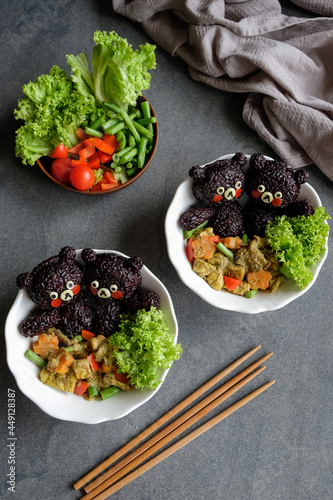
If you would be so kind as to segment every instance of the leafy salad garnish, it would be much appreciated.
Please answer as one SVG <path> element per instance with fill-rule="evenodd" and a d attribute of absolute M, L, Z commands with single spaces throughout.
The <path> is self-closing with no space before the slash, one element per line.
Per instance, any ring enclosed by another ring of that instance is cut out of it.
<path fill-rule="evenodd" d="M 324 207 L 321 206 L 316 208 L 314 214 L 307 216 L 290 217 L 284 216 L 278 216 L 266 226 L 266 236 L 271 247 L 276 257 L 281 263 L 279 271 L 288 278 L 293 279 L 298 286 L 303 289 L 313 280 L 313 274 L 310 270 L 310 266 L 318 261 L 322 255 L 326 250 L 326 239 L 329 233 L 329 225 L 325 222 L 331 218 Z"/>
<path fill-rule="evenodd" d="M 146 387 L 156 389 L 161 382 L 158 378 L 158 370 L 170 368 L 174 360 L 178 359 L 182 353 L 182 349 L 180 344 L 174 344 L 172 335 L 166 325 L 163 312 L 151 306 L 150 311 L 140 310 L 136 312 L 129 312 L 121 315 L 121 320 L 118 331 L 108 338 L 109 343 L 117 347 L 120 351 L 114 351 L 117 364 L 121 373 L 125 373 L 130 380 L 130 384 L 139 389 Z"/>
<path fill-rule="evenodd" d="M 134 51 L 126 39 L 112 32 L 95 31 L 94 40 L 96 44 L 93 48 L 92 61 L 92 72 L 90 72 L 88 56 L 83 52 L 77 56 L 71 55 L 66 56 L 71 72 L 69 77 L 64 70 L 55 65 L 50 70 L 48 74 L 42 75 L 34 82 L 30 82 L 22 87 L 25 98 L 19 99 L 17 108 L 14 112 L 15 118 L 26 121 L 16 132 L 16 155 L 22 159 L 23 164 L 33 165 L 40 157 L 49 155 L 52 150 L 61 143 L 70 148 L 78 142 L 75 132 L 85 120 L 93 121 L 102 116 L 111 117 L 115 114 L 101 105 L 103 101 L 112 102 L 127 109 L 129 105 L 135 105 L 137 97 L 142 95 L 142 90 L 149 89 L 151 76 L 148 71 L 156 68 L 155 46 L 147 43 Z"/>

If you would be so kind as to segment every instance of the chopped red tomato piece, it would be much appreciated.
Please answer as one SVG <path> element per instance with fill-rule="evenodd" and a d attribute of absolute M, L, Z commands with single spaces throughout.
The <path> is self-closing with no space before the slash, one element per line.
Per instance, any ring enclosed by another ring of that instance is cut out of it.
<path fill-rule="evenodd" d="M 53 158 L 66 158 L 68 154 L 68 148 L 62 143 L 55 148 L 55 149 L 50 152 L 49 156 Z"/>
<path fill-rule="evenodd" d="M 89 161 L 85 164 L 87 165 L 92 169 L 96 170 L 99 169 L 100 165 L 100 161 L 99 157 L 93 159 L 89 159 Z"/>
<path fill-rule="evenodd" d="M 80 150 L 86 147 L 84 143 L 84 141 L 80 141 L 80 142 L 68 150 L 69 153 L 78 154 Z"/>
<path fill-rule="evenodd" d="M 95 146 L 95 137 L 89 137 L 89 138 L 84 140 L 84 144 L 87 146 Z"/>
<path fill-rule="evenodd" d="M 105 171 L 103 175 L 104 178 L 107 183 L 114 183 L 118 184 L 118 182 L 115 177 L 113 173 L 109 171 Z"/>

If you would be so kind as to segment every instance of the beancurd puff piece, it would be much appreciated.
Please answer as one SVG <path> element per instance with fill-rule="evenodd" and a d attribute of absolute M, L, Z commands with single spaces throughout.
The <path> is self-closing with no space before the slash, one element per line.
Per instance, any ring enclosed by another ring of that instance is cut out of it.
<path fill-rule="evenodd" d="M 224 282 L 222 273 L 217 271 L 214 271 L 210 273 L 206 278 L 207 283 L 214 289 L 218 291 L 223 287 Z"/>
<path fill-rule="evenodd" d="M 251 288 L 248 282 L 242 281 L 242 283 L 237 287 L 233 290 L 230 292 L 233 294 L 243 296 L 247 294 L 250 290 Z"/>
<path fill-rule="evenodd" d="M 203 278 L 207 276 L 211 273 L 215 271 L 215 266 L 202 259 L 195 259 L 193 262 L 193 269 L 199 276 Z"/>
<path fill-rule="evenodd" d="M 72 364 L 72 368 L 77 379 L 84 379 L 88 378 L 91 374 L 91 370 L 89 362 L 87 359 L 74 359 Z"/>
<path fill-rule="evenodd" d="M 62 375 L 54 372 L 50 372 L 45 366 L 40 373 L 40 379 L 42 383 L 51 387 L 64 391 L 71 393 L 74 393 L 74 389 L 76 384 L 77 379 L 72 369 L 69 369 L 66 374 Z"/>

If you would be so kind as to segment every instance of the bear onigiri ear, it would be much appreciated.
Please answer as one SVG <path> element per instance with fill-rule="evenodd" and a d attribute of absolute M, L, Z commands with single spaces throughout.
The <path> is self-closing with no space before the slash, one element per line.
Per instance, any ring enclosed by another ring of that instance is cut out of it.
<path fill-rule="evenodd" d="M 18 288 L 23 289 L 27 288 L 32 282 L 32 274 L 28 272 L 24 273 L 23 273 L 17 276 L 16 280 L 16 284 Z"/>
<path fill-rule="evenodd" d="M 295 182 L 300 185 L 301 184 L 303 184 L 307 182 L 309 178 L 309 173 L 307 170 L 301 169 L 296 171 L 295 170 L 294 176 Z"/>
<path fill-rule="evenodd" d="M 204 179 L 206 174 L 206 170 L 205 167 L 193 166 L 189 171 L 189 176 L 196 180 L 202 180 Z"/>
<path fill-rule="evenodd" d="M 87 263 L 92 263 L 96 261 L 97 255 L 95 251 L 93 249 L 89 248 L 86 248 L 82 250 L 81 255 L 82 260 Z"/>
<path fill-rule="evenodd" d="M 76 257 L 76 252 L 74 248 L 72 247 L 66 246 L 61 249 L 59 253 L 59 259 L 64 262 L 69 263 L 74 261 Z"/>
<path fill-rule="evenodd" d="M 250 160 L 250 166 L 260 171 L 262 171 L 266 169 L 266 161 L 267 161 L 263 155 L 259 153 L 255 153 L 251 155 Z"/>
<path fill-rule="evenodd" d="M 133 257 L 128 259 L 128 266 L 130 269 L 138 271 L 139 270 L 143 267 L 143 262 L 141 258 L 139 257 Z"/>

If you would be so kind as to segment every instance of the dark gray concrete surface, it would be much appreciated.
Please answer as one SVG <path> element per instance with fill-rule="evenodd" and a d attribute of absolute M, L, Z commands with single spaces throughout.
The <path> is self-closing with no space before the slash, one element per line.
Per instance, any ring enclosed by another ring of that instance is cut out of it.
<path fill-rule="evenodd" d="M 215 309 L 200 299 L 180 281 L 167 256 L 164 232 L 164 218 L 177 186 L 185 179 L 191 166 L 208 162 L 225 153 L 240 151 L 249 154 L 255 151 L 276 156 L 241 119 L 244 96 L 224 93 L 191 80 L 184 62 L 157 48 L 157 68 L 152 77 L 151 88 L 145 94 L 152 104 L 159 119 L 160 135 L 156 154 L 147 172 L 131 188 L 103 197 L 88 197 L 67 191 L 52 183 L 37 167 L 24 166 L 14 155 L 14 138 L 17 124 L 12 116 L 23 84 L 47 72 L 54 63 L 66 69 L 65 54 L 92 50 L 94 30 L 115 30 L 135 46 L 150 41 L 139 25 L 113 13 L 110 1 L 48 0 L 5 0 L 0 5 L 1 131 L 1 361 L 1 498 L 72 500 L 80 498 L 83 492 L 73 490 L 73 483 L 228 364 L 254 346 L 262 344 L 262 353 L 275 352 L 259 380 L 253 381 L 243 394 L 274 378 L 277 383 L 258 398 L 115 494 L 112 498 L 131 500 L 327 500 L 332 498 L 332 447 L 333 425 L 332 373 L 333 323 L 332 295 L 333 261 L 330 253 L 316 282 L 306 294 L 281 310 L 255 315 L 247 315 Z M 5 319 L 17 293 L 15 276 L 30 269 L 65 245 L 119 250 L 129 255 L 140 255 L 146 264 L 167 287 L 174 302 L 183 354 L 170 371 L 164 384 L 154 398 L 123 419 L 90 426 L 57 420 L 44 413 L 19 390 L 7 366 L 3 330 Z M 7 388 L 16 391 L 16 468 L 15 493 L 8 492 Z M 332 183 L 314 166 L 310 166 L 310 180 L 328 211 L 333 214 Z"/>

